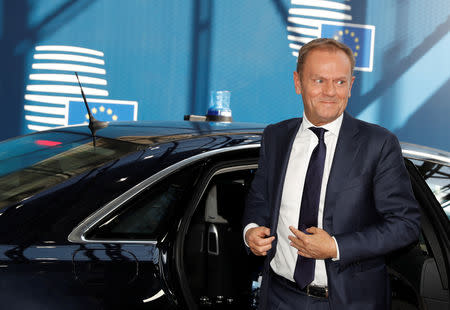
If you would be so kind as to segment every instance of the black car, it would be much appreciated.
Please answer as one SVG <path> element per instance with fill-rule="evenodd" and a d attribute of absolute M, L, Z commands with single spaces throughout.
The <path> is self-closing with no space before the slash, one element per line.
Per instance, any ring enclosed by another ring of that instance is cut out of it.
<path fill-rule="evenodd" d="M 97 131 L 94 138 L 87 126 L 62 127 L 0 142 L 0 296 L 2 309 L 108 309 L 235 308 L 251 309 L 257 306 L 260 274 L 263 258 L 247 254 L 243 245 L 241 221 L 246 194 L 256 170 L 261 136 L 264 125 L 184 121 L 180 122 L 115 123 Z M 422 234 L 419 242 L 393 254 L 388 258 L 393 298 L 393 309 L 449 309 L 448 279 L 450 250 L 449 229 L 450 163 L 448 153 L 438 154 L 409 145 L 403 145 L 406 165 L 422 212 Z M 434 194 L 423 179 L 429 182 Z"/>

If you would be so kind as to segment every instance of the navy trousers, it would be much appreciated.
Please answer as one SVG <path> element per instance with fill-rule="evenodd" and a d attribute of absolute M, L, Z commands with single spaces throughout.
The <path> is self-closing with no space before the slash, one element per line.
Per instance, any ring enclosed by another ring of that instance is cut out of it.
<path fill-rule="evenodd" d="M 285 282 L 290 280 L 285 280 L 272 276 L 272 272 L 270 272 L 271 279 L 268 292 L 268 309 L 273 310 L 330 310 L 329 301 L 327 298 L 318 298 L 310 296 L 303 292 L 289 285 Z"/>

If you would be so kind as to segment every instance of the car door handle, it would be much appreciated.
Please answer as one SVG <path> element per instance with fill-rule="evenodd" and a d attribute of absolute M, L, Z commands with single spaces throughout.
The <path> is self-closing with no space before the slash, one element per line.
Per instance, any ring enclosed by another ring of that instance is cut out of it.
<path fill-rule="evenodd" d="M 215 255 L 219 255 L 219 241 L 218 232 L 217 228 L 215 224 L 210 224 L 208 230 L 208 240 L 207 244 L 208 254 Z"/>

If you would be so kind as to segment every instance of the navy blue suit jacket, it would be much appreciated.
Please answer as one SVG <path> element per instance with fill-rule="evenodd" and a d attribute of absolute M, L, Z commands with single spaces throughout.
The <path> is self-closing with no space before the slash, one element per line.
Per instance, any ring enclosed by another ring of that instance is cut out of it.
<path fill-rule="evenodd" d="M 337 143 L 326 192 L 323 220 L 323 229 L 336 238 L 340 253 L 340 261 L 325 260 L 328 281 L 330 302 L 332 309 L 390 309 L 390 295 L 389 282 L 384 258 L 387 253 L 416 241 L 419 234 L 420 216 L 417 203 L 413 195 L 409 178 L 402 156 L 400 145 L 396 137 L 384 128 L 355 119 L 345 112 Z M 277 240 L 276 231 L 284 181 L 291 148 L 302 119 L 296 118 L 268 126 L 263 133 L 258 170 L 249 193 L 243 220 L 244 228 L 249 222 L 268 227 L 276 237 L 266 258 L 261 291 L 260 308 L 264 309 L 270 278 L 268 276 L 269 264 L 275 253 Z"/>

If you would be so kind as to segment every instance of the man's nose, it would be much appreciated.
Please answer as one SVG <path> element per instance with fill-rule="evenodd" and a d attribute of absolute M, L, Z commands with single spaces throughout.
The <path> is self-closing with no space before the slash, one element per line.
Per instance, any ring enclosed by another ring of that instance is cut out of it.
<path fill-rule="evenodd" d="M 336 90 L 335 85 L 333 81 L 327 81 L 325 84 L 324 82 L 323 93 L 326 95 L 330 96 L 334 96 L 336 94 Z"/>

